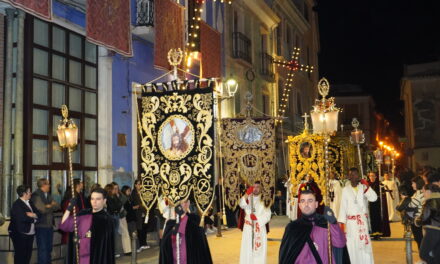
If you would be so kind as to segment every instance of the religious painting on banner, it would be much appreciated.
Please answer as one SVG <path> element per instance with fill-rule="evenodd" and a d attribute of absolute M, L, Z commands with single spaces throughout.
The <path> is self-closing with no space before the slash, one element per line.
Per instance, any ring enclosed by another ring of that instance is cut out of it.
<path fill-rule="evenodd" d="M 140 126 L 139 130 L 141 137 L 141 177 L 142 183 L 141 194 L 145 207 L 150 211 L 160 195 L 167 198 L 173 204 L 186 199 L 191 198 L 201 212 L 205 214 L 211 205 L 213 200 L 214 162 L 214 141 L 213 96 L 214 82 L 209 81 L 203 82 L 196 81 L 192 89 L 183 89 L 175 83 L 168 89 L 166 84 L 161 84 L 163 91 L 159 91 L 155 88 L 151 91 L 143 92 L 140 113 Z"/>
<path fill-rule="evenodd" d="M 130 1 L 124 0 L 87 0 L 86 25 L 86 36 L 89 41 L 101 46 L 103 46 L 124 56 L 133 56 L 132 47 L 131 22 L 130 19 Z"/>
<path fill-rule="evenodd" d="M 290 172 L 290 189 L 292 197 L 297 196 L 298 188 L 302 181 L 308 176 L 312 177 L 319 187 L 323 195 L 325 195 L 326 188 L 325 187 L 325 182 L 323 146 L 323 140 L 322 136 L 309 134 L 306 128 L 303 133 L 295 137 L 291 136 L 288 137 Z M 336 163 L 337 159 L 340 157 L 340 153 L 329 148 L 330 150 L 330 162 Z"/>
<path fill-rule="evenodd" d="M 243 180 L 248 186 L 259 180 L 262 185 L 262 199 L 267 207 L 271 206 L 274 200 L 275 184 L 275 139 L 274 120 L 265 118 L 242 118 L 240 119 L 222 119 L 223 132 L 222 137 L 222 143 L 224 159 L 224 185 L 226 196 L 225 204 L 230 208 L 235 210 L 241 197 L 240 185 Z"/>
<path fill-rule="evenodd" d="M 32 1 L 28 0 L 4 0 L 2 1 L 7 2 L 16 7 L 20 9 L 21 9 L 27 13 L 34 15 L 40 18 L 48 21 L 52 20 L 52 0 L 36 0 Z"/>

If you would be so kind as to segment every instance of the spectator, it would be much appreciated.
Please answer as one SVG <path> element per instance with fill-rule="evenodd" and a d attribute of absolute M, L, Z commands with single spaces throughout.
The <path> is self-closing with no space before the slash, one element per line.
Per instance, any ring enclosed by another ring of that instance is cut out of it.
<path fill-rule="evenodd" d="M 435 184 L 429 184 L 424 187 L 425 202 L 423 206 L 422 213 L 420 217 L 416 219 L 416 223 L 418 226 L 423 225 L 424 231 L 424 236 L 422 240 L 419 254 L 421 259 L 425 261 L 429 264 L 436 264 L 440 263 L 440 187 Z"/>
<path fill-rule="evenodd" d="M 116 197 L 118 198 L 121 203 L 121 209 L 119 215 L 119 229 L 117 230 L 121 236 L 121 242 L 122 250 L 124 254 L 128 254 L 131 253 L 131 243 L 126 218 L 127 212 L 124 206 L 126 203 L 128 199 L 125 195 L 123 195 L 119 189 L 119 185 L 115 182 L 112 182 L 113 186 L 114 184 L 114 189 Z"/>
<path fill-rule="evenodd" d="M 17 187 L 16 191 L 19 197 L 13 204 L 11 210 L 11 221 L 8 229 L 10 238 L 11 238 L 15 250 L 14 255 L 14 264 L 29 264 L 32 254 L 32 249 L 35 232 L 35 224 L 40 215 L 39 212 L 30 199 L 32 194 L 30 189 L 31 188 L 25 185 L 21 185 Z"/>
<path fill-rule="evenodd" d="M 413 213 L 414 214 L 409 214 L 411 215 L 413 219 L 415 219 L 420 216 L 424 199 L 424 197 L 422 189 L 424 185 L 424 180 L 420 177 L 414 177 L 412 180 L 412 187 L 415 192 L 411 198 L 411 201 L 407 207 L 415 209 Z M 415 225 L 414 220 L 411 224 L 411 229 L 415 239 L 417 243 L 418 249 L 420 250 L 421 243 L 423 236 L 422 228 Z"/>
<path fill-rule="evenodd" d="M 51 256 L 53 241 L 53 231 L 54 221 L 53 212 L 60 209 L 59 204 L 54 201 L 52 197 L 49 193 L 50 189 L 50 184 L 48 180 L 44 178 L 42 178 L 37 181 L 37 185 L 38 189 L 33 193 L 31 200 L 35 206 L 41 214 L 41 216 L 35 226 L 36 237 L 38 257 L 38 264 L 44 264 L 51 263 Z"/>
<path fill-rule="evenodd" d="M 105 190 L 107 194 L 107 210 L 108 214 L 112 217 L 113 221 L 114 229 L 115 253 L 116 258 L 120 257 L 121 253 L 122 253 L 121 244 L 121 236 L 118 231 L 119 227 L 119 214 L 123 205 L 116 195 L 116 191 L 115 186 L 111 183 L 105 186 Z"/>
<path fill-rule="evenodd" d="M 131 194 L 131 199 L 133 207 L 135 211 L 136 217 L 136 225 L 139 243 L 140 248 L 141 250 L 150 248 L 147 244 L 147 230 L 145 222 L 146 213 L 147 213 L 145 208 L 143 205 L 140 194 L 141 186 L 141 182 L 140 180 L 136 180 L 134 184 L 134 186 L 133 190 Z"/>
<path fill-rule="evenodd" d="M 129 233 L 131 239 L 133 235 L 133 233 L 137 231 L 136 224 L 136 209 L 140 207 L 138 206 L 133 205 L 133 203 L 131 195 L 131 188 L 128 186 L 123 186 L 121 191 L 123 195 L 127 197 L 127 201 L 124 205 L 124 207 L 127 213 L 126 218 L 128 229 Z M 138 253 L 142 250 L 139 246 L 139 241 L 137 241 L 137 245 L 136 247 Z"/>

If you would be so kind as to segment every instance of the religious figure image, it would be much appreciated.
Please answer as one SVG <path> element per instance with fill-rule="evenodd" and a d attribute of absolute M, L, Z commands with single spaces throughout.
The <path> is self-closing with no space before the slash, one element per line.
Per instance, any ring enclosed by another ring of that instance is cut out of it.
<path fill-rule="evenodd" d="M 192 126 L 186 118 L 182 116 L 172 116 L 165 121 L 159 131 L 159 146 L 162 152 L 168 159 L 173 160 L 178 160 L 184 158 L 191 150 L 194 143 L 194 135 L 192 131 Z"/>
<path fill-rule="evenodd" d="M 309 142 L 303 142 L 300 147 L 300 153 L 303 158 L 311 158 L 312 146 Z"/>

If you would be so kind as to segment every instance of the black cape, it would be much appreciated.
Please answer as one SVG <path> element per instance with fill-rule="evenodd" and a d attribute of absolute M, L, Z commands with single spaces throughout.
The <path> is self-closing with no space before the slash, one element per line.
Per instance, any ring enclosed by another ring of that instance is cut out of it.
<path fill-rule="evenodd" d="M 92 214 L 92 225 L 90 230 L 92 234 L 91 240 L 90 251 L 90 263 L 97 264 L 115 264 L 114 233 L 114 221 L 112 217 L 108 214 L 106 210 L 102 210 L 96 213 L 92 213 L 92 209 L 84 209 L 77 215 L 79 216 L 88 214 Z"/>
<path fill-rule="evenodd" d="M 279 253 L 279 264 L 293 264 L 296 260 L 303 248 L 309 238 L 312 231 L 313 225 L 312 220 L 315 224 L 315 225 L 323 228 L 327 228 L 327 221 L 321 214 L 315 214 L 310 218 L 314 218 L 311 220 L 307 217 L 302 217 L 296 220 L 291 222 L 286 226 L 284 234 L 282 240 Z M 335 257 L 337 263 L 342 263 L 346 264 L 350 263 L 346 246 L 342 249 L 333 247 L 333 253 Z"/>
<path fill-rule="evenodd" d="M 382 200 L 378 199 L 374 202 L 369 202 L 369 203 L 371 230 L 372 235 L 378 235 L 382 237 L 390 237 L 391 233 L 388 214 L 388 208 L 387 203 L 386 192 L 379 182 L 378 179 L 374 182 L 369 181 L 370 186 L 376 193 L 379 197 L 380 192 L 380 188 L 382 188 L 382 195 L 381 199 Z"/>
<path fill-rule="evenodd" d="M 188 214 L 188 219 L 185 232 L 186 245 L 187 263 L 190 264 L 212 264 L 212 260 L 208 243 L 205 233 L 202 227 L 199 226 L 200 220 L 200 216 L 193 214 Z M 172 237 L 174 230 L 178 228 L 178 225 L 175 220 L 169 220 L 166 225 L 160 247 L 160 251 L 159 264 L 169 264 L 173 263 Z"/>

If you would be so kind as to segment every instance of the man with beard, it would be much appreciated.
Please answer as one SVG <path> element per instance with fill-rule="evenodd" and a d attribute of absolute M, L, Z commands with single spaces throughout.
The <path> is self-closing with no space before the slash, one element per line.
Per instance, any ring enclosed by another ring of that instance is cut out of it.
<path fill-rule="evenodd" d="M 209 247 L 204 230 L 203 228 L 199 226 L 200 218 L 198 215 L 189 212 L 190 202 L 189 200 L 185 200 L 175 207 L 176 220 L 170 219 L 167 221 L 160 247 L 160 256 L 159 263 L 162 264 L 212 264 L 212 260 Z"/>
<path fill-rule="evenodd" d="M 375 172 L 369 172 L 368 175 L 369 179 L 368 183 L 373 190 L 381 197 L 374 202 L 370 202 L 369 205 L 371 225 L 371 236 L 376 240 L 380 239 L 380 237 L 390 237 L 391 232 L 389 223 L 388 214 L 387 199 L 386 194 L 389 190 L 382 184 L 377 179 Z"/>
<path fill-rule="evenodd" d="M 114 249 L 114 224 L 113 219 L 104 209 L 106 202 L 106 194 L 105 190 L 101 188 L 97 188 L 91 192 L 91 203 L 92 209 L 85 209 L 79 212 L 77 219 L 78 227 L 79 251 L 79 264 L 87 264 L 91 263 L 96 264 L 115 264 Z M 59 228 L 66 232 L 74 232 L 74 220 L 70 213 L 76 203 L 76 198 L 72 198 L 66 211 L 64 214 Z"/>
<path fill-rule="evenodd" d="M 331 242 L 334 252 L 336 248 L 344 249 L 346 242 L 345 236 L 336 222 L 333 212 L 329 207 L 325 207 L 323 215 L 317 213 L 318 203 L 316 196 L 312 189 L 306 188 L 299 197 L 299 206 L 302 213 L 301 217 L 287 225 L 281 244 L 279 258 L 279 264 L 286 264 L 307 263 L 311 264 L 316 263 L 320 264 L 325 263 L 329 263 L 328 240 L 328 224 L 330 224 Z M 332 254 L 332 263 L 339 263 L 342 261 L 336 262 L 335 254 Z"/>
<path fill-rule="evenodd" d="M 374 263 L 372 247 L 369 234 L 368 219 L 368 205 L 363 201 L 367 200 L 371 202 L 377 201 L 377 195 L 373 189 L 369 187 L 368 183 L 365 179 L 360 179 L 358 168 L 351 168 L 349 171 L 348 177 L 350 184 L 344 187 L 342 193 L 340 210 L 338 217 L 338 222 L 345 225 L 345 229 L 347 241 L 347 247 L 351 263 L 362 264 L 370 264 Z"/>

